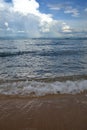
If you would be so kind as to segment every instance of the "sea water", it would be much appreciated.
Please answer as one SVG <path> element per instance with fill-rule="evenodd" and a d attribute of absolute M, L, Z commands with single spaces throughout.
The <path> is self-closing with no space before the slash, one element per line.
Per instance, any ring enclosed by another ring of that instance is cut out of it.
<path fill-rule="evenodd" d="M 87 39 L 82 38 L 64 38 L 58 39 L 53 38 L 49 39 L 40 38 L 38 39 L 0 39 L 0 94 L 13 95 L 34 95 L 39 96 L 47 94 L 69 93 L 78 93 L 82 91 L 87 90 Z"/>

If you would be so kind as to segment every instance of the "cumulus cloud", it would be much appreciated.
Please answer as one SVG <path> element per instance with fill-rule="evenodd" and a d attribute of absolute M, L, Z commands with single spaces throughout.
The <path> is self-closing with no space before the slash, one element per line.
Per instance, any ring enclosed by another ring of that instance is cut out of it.
<path fill-rule="evenodd" d="M 20 34 L 18 33 L 22 34 L 25 33 L 26 36 L 26 34 L 30 37 L 39 37 L 45 33 L 51 32 L 50 31 L 51 27 L 56 23 L 54 19 L 53 19 L 51 14 L 49 14 L 41 13 L 39 10 L 39 3 L 34 0 L 13 0 L 12 3 L 7 3 L 3 1 L 5 0 L 1 0 L 0 3 L 0 29 L 1 27 L 3 31 L 3 35 L 5 31 L 9 31 L 9 33 L 18 34 L 16 33 Z"/>
<path fill-rule="evenodd" d="M 63 23 L 62 30 L 62 31 L 67 33 L 71 33 L 72 31 L 71 27 L 65 23 Z"/>
<path fill-rule="evenodd" d="M 4 6 L 1 2 L 0 5 L 0 10 L 3 10 Z"/>
<path fill-rule="evenodd" d="M 60 37 L 66 34 L 67 37 L 68 35 L 68 33 L 72 33 L 72 29 L 71 28 L 66 22 L 53 19 L 52 15 L 51 14 L 41 13 L 39 9 L 40 5 L 39 4 L 36 0 L 12 0 L 12 4 L 10 1 L 9 3 L 4 1 L 5 0 L 1 0 L 0 3 L 0 36 L 15 36 L 15 35 L 19 36 L 36 37 Z M 72 13 L 70 12 L 65 12 L 68 13 Z M 76 15 L 75 13 L 74 15 Z"/>
<path fill-rule="evenodd" d="M 13 0 L 13 5 L 12 9 L 14 12 L 18 12 L 24 14 L 24 15 L 31 14 L 37 15 L 39 13 L 38 8 L 39 8 L 39 4 L 34 0 Z"/>

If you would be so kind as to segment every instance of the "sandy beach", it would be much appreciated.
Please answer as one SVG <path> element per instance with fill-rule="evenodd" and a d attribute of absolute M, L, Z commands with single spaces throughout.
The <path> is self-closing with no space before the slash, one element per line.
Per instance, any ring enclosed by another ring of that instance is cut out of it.
<path fill-rule="evenodd" d="M 27 98 L 19 97 L 0 96 L 0 130 L 87 130 L 87 96 L 86 94 L 70 95 L 62 95 L 58 94 L 60 95 L 50 95 L 42 97 L 33 98 L 25 97 Z"/>

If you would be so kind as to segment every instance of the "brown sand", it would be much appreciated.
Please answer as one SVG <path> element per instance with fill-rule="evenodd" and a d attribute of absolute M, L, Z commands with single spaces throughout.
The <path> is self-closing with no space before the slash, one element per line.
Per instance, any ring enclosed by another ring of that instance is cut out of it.
<path fill-rule="evenodd" d="M 87 130 L 87 95 L 85 94 L 82 94 L 78 95 L 61 95 L 53 96 L 55 95 L 36 98 L 31 98 L 33 99 L 27 98 L 7 97 L 0 97 L 0 130 Z"/>

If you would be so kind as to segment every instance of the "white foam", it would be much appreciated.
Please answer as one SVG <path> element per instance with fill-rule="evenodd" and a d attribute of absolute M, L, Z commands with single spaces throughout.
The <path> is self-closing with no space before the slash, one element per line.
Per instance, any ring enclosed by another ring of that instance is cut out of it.
<path fill-rule="evenodd" d="M 87 90 L 87 80 L 82 80 L 80 81 L 73 81 L 59 82 L 59 81 L 51 83 L 50 81 L 50 83 L 42 82 L 31 81 L 21 82 L 9 83 L 5 83 L 1 85 L 0 86 L 0 94 L 11 95 L 27 95 L 42 96 L 48 94 L 59 94 L 57 93 L 65 94 L 63 93 L 68 94 L 74 94 L 82 92 L 85 90 Z"/>

